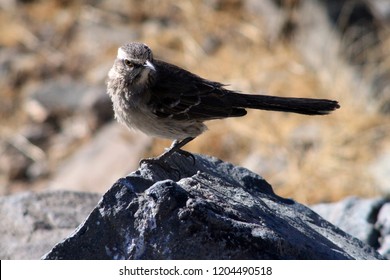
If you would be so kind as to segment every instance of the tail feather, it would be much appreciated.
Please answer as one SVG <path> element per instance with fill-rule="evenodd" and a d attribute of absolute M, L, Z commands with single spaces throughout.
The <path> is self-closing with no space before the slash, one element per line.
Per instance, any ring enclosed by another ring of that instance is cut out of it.
<path fill-rule="evenodd" d="M 236 107 L 241 107 L 253 109 L 267 110 L 276 111 L 287 112 L 310 115 L 326 115 L 340 107 L 337 101 L 330 100 L 326 99 L 302 98 L 290 97 L 282 97 L 262 95 L 239 94 L 237 93 L 235 100 L 235 105 L 239 105 Z"/>

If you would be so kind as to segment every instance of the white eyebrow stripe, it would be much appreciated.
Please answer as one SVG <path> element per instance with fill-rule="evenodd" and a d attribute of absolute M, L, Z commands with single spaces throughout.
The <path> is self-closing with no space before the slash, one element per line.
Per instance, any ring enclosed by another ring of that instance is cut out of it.
<path fill-rule="evenodd" d="M 122 48 L 118 48 L 118 52 L 117 57 L 119 59 L 126 59 L 127 57 L 126 53 L 123 49 L 122 51 Z"/>

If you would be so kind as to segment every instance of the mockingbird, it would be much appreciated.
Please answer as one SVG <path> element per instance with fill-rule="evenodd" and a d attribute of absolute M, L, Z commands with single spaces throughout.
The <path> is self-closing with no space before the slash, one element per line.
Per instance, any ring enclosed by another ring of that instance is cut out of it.
<path fill-rule="evenodd" d="M 205 79 L 179 67 L 154 58 L 151 50 L 146 44 L 134 42 L 126 44 L 118 49 L 118 54 L 113 66 L 108 74 L 107 90 L 112 101 L 116 119 L 130 128 L 134 128 L 150 135 L 174 140 L 170 148 L 155 160 L 165 160 L 176 151 L 185 152 L 180 149 L 207 129 L 205 121 L 230 117 L 240 117 L 246 115 L 246 108 L 253 109 L 287 112 L 310 115 L 325 115 L 338 108 L 340 104 L 336 101 L 324 99 L 300 98 L 245 94 L 226 89 L 223 84 Z"/>

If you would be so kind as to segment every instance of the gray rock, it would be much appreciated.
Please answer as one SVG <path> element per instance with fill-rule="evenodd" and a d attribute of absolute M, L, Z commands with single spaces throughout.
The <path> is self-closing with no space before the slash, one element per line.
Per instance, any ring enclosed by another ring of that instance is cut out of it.
<path fill-rule="evenodd" d="M 378 248 L 378 251 L 383 255 L 390 259 L 390 202 L 387 202 L 387 203 L 383 205 L 379 211 L 375 225 L 376 229 L 378 229 L 378 230 L 380 234 L 379 240 L 379 244 L 381 244 L 380 248 Z"/>
<path fill-rule="evenodd" d="M 77 225 L 81 223 L 85 217 L 98 202 L 100 195 L 84 193 L 77 193 L 58 191 L 52 192 L 34 193 L 25 193 L 16 195 L 0 197 L 0 218 L 1 222 L 0 233 L 0 259 L 39 259 L 42 255 L 53 247 L 55 243 L 69 235 Z"/>
<path fill-rule="evenodd" d="M 76 231 L 45 255 L 43 259 L 382 259 L 377 252 L 359 240 L 347 234 L 325 220 L 308 208 L 292 200 L 279 197 L 274 193 L 271 186 L 262 178 L 246 169 L 208 157 L 196 155 L 194 163 L 192 158 L 175 154 L 170 162 L 171 168 L 162 168 L 159 164 L 144 163 L 140 169 L 121 179 L 108 191 L 84 223 L 79 226 Z"/>
<path fill-rule="evenodd" d="M 105 87 L 99 86 L 92 86 L 88 84 L 71 78 L 72 77 L 63 76 L 56 79 L 51 80 L 43 84 L 37 84 L 26 88 L 24 94 L 27 97 L 25 103 L 25 109 L 32 119 L 43 121 L 50 116 L 61 117 L 70 115 L 76 112 L 83 112 L 90 111 L 98 116 L 98 118 L 107 121 L 113 118 L 111 107 L 112 107 L 111 102 L 106 93 Z M 101 110 L 102 112 L 97 111 L 97 109 Z"/>
<path fill-rule="evenodd" d="M 107 186 L 112 184 L 122 175 L 138 167 L 139 161 L 146 149 L 151 143 L 152 139 L 143 134 L 124 130 L 122 126 L 115 121 L 101 128 L 92 140 L 86 143 L 81 147 L 73 155 L 63 162 L 52 176 L 47 188 L 54 189 L 64 189 L 76 191 L 87 191 L 104 193 L 107 189 Z M 87 172 L 88 169 L 94 172 Z"/>
<path fill-rule="evenodd" d="M 30 158 L 29 158 L 14 147 L 11 146 L 7 143 L 0 143 L 1 147 L 0 150 L 2 151 L 0 159 L 0 177 L 3 177 L 6 181 L 11 180 L 19 180 L 27 177 L 27 173 L 28 169 L 32 162 Z"/>
<path fill-rule="evenodd" d="M 28 96 L 27 102 L 33 101 L 38 103 L 47 111 L 46 115 L 70 114 L 79 108 L 80 102 L 90 91 L 87 85 L 81 82 L 77 82 L 69 77 L 60 77 L 59 79 L 55 80 L 48 81 L 47 83 L 30 88 L 28 88 L 26 93 L 24 94 Z"/>
<path fill-rule="evenodd" d="M 390 21 L 390 2 L 387 0 L 371 0 L 370 3 L 372 6 L 375 12 L 379 14 L 380 17 L 384 20 Z"/>
<path fill-rule="evenodd" d="M 354 197 L 350 197 L 348 198 L 336 203 L 320 204 L 312 206 L 311 208 L 323 217 L 346 232 L 356 237 L 381 252 L 385 257 L 390 258 L 390 248 L 388 240 L 390 235 L 390 205 L 389 201 L 383 198 L 365 199 Z"/>
<path fill-rule="evenodd" d="M 20 133 L 10 134 L 5 133 L 4 138 L 0 140 L 0 177 L 0 181 L 4 182 L 3 185 L 8 185 L 8 183 L 14 181 L 33 180 L 48 173 L 48 166 L 46 162 L 46 156 L 43 150 L 36 146 L 33 142 L 44 142 L 46 126 L 32 127 L 30 129 L 26 126 L 20 130 Z"/>

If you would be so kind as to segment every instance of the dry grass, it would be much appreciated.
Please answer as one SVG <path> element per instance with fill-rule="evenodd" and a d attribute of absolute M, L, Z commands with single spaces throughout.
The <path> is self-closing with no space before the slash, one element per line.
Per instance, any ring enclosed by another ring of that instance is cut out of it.
<path fill-rule="evenodd" d="M 270 182 L 280 195 L 292 197 L 301 202 L 312 203 L 322 201 L 335 201 L 349 195 L 354 195 L 367 197 L 379 194 L 367 169 L 369 164 L 388 147 L 390 121 L 388 116 L 378 113 L 377 104 L 370 101 L 369 78 L 360 80 L 352 68 L 340 57 L 323 57 L 335 61 L 323 63 L 328 67 L 316 72 L 305 61 L 292 46 L 281 41 L 277 42 L 270 48 L 265 40 L 259 40 L 263 34 L 250 23 L 241 21 L 231 22 L 230 32 L 243 35 L 239 43 L 234 42 L 234 37 L 215 54 L 208 56 L 200 52 L 190 52 L 191 47 L 184 47 L 184 52 L 190 53 L 194 57 L 176 61 L 199 74 L 231 85 L 235 89 L 256 93 L 262 91 L 275 95 L 327 98 L 339 100 L 342 108 L 331 115 L 323 117 L 311 117 L 269 112 L 250 112 L 245 118 L 210 122 L 209 131 L 188 145 L 187 149 L 194 152 L 209 154 L 237 164 L 244 164 L 249 156 L 254 154 L 269 161 L 270 165 L 276 158 L 281 158 L 288 164 L 279 169 L 262 170 L 263 166 L 249 166 Z M 388 65 L 379 65 L 369 70 L 367 75 L 374 76 L 379 71 L 389 70 Z M 158 140 L 152 153 L 157 154 L 170 143 Z M 295 139 L 294 135 L 298 129 L 305 138 L 305 133 L 309 133 L 309 139 Z M 199 40 L 185 37 L 182 41 L 191 42 Z M 189 34 L 200 34 L 199 30 L 192 30 Z M 213 28 L 225 28 L 216 23 Z M 247 45 L 243 47 L 242 41 L 247 41 Z M 202 23 L 210 21 L 201 18 Z"/>
<path fill-rule="evenodd" d="M 388 54 L 390 38 L 386 33 L 382 37 L 380 62 L 366 67 L 363 78 L 357 78 L 355 70 L 345 62 L 341 55 L 322 57 L 324 66 L 314 69 L 292 43 L 281 40 L 269 40 L 264 18 L 241 7 L 239 1 L 226 1 L 218 8 L 207 5 L 200 1 L 165 1 L 148 0 L 144 1 L 129 1 L 122 5 L 119 12 L 129 16 L 129 22 L 122 23 L 119 16 L 115 18 L 117 8 L 106 4 L 96 7 L 77 4 L 70 1 L 66 9 L 40 1 L 27 13 L 31 17 L 42 12 L 44 17 L 35 21 L 38 26 L 47 20 L 62 26 L 58 32 L 69 32 L 73 22 L 86 12 L 108 19 L 115 19 L 117 25 L 121 24 L 130 30 L 139 32 L 137 40 L 146 42 L 155 51 L 155 56 L 179 65 L 207 78 L 225 83 L 236 90 L 255 93 L 264 92 L 274 95 L 327 98 L 339 100 L 342 108 L 330 116 L 312 117 L 270 112 L 250 112 L 243 118 L 209 122 L 209 131 L 185 147 L 190 151 L 212 155 L 228 161 L 250 167 L 272 184 L 279 195 L 291 197 L 301 202 L 312 203 L 322 201 L 334 201 L 349 195 L 372 196 L 378 193 L 367 170 L 371 161 L 389 147 L 390 120 L 387 116 L 377 112 L 382 103 L 372 102 L 370 95 L 370 78 L 390 70 L 390 62 Z M 32 30 L 16 21 L 11 21 L 17 33 L 26 36 L 19 38 L 7 28 L 11 35 L 2 41 L 3 46 L 15 46 L 15 41 L 28 45 L 37 43 Z M 148 155 L 158 155 L 170 142 L 165 140 L 157 140 Z M 101 51 L 102 58 L 115 57 L 115 45 Z M 77 36 L 70 36 L 66 48 L 59 47 L 62 51 L 79 49 L 72 42 Z M 363 48 L 367 56 L 377 54 L 378 50 Z M 254 156 L 262 159 L 261 164 L 251 161 Z M 123 42 L 127 41 L 125 33 Z"/>

